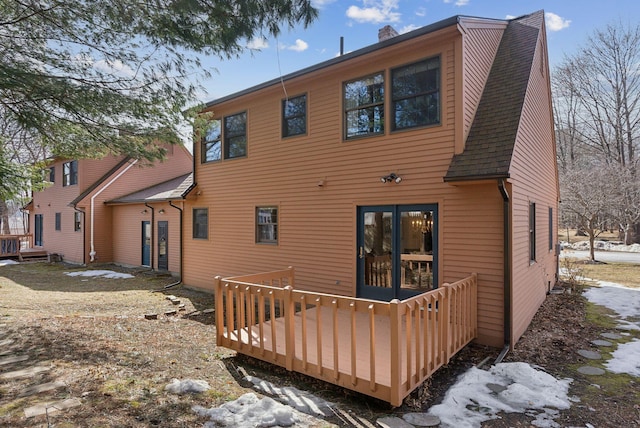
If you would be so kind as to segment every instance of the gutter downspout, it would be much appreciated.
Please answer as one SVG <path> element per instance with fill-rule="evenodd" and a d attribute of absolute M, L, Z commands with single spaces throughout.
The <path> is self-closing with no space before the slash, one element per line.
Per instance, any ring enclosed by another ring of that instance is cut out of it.
<path fill-rule="evenodd" d="M 164 286 L 164 289 L 168 289 L 176 286 L 181 284 L 183 279 L 183 209 L 173 204 L 172 201 L 168 201 L 170 206 L 178 210 L 179 212 L 179 240 L 180 250 L 179 261 L 180 259 L 179 268 L 179 279 L 175 282 Z"/>
<path fill-rule="evenodd" d="M 511 336 L 512 332 L 511 317 L 512 308 L 511 305 L 511 277 L 510 254 L 510 198 L 506 188 L 504 179 L 498 180 L 498 188 L 503 199 L 503 233 L 504 237 L 503 241 L 504 261 L 503 259 L 504 307 L 504 340 L 505 344 L 494 364 L 500 363 L 509 351 L 511 347 Z"/>
<path fill-rule="evenodd" d="M 90 262 L 94 262 L 96 254 L 94 242 L 94 232 L 95 198 L 98 196 L 112 184 L 132 167 L 138 162 L 138 160 L 134 160 L 123 170 L 114 177 L 104 186 L 97 192 L 91 197 L 90 204 L 90 249 Z"/>
<path fill-rule="evenodd" d="M 155 209 L 146 202 L 143 204 L 151 210 L 151 234 L 150 257 L 150 264 L 151 270 L 154 270 L 154 260 L 155 232 L 154 234 L 155 228 Z"/>

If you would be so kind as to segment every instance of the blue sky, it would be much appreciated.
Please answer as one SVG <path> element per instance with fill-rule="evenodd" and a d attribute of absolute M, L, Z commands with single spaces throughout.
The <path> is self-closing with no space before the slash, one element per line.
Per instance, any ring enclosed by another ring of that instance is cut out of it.
<path fill-rule="evenodd" d="M 340 37 L 344 37 L 344 51 L 348 52 L 376 43 L 378 30 L 388 24 L 401 33 L 456 15 L 462 15 L 501 19 L 522 15 L 543 9 L 547 18 L 547 35 L 551 68 L 559 63 L 565 55 L 574 53 L 596 29 L 602 29 L 608 24 L 621 22 L 635 27 L 640 19 L 640 0 L 495 0 L 313 0 L 320 11 L 319 18 L 307 29 L 298 28 L 292 31 L 284 31 L 277 39 L 253 40 L 247 44 L 259 49 L 233 60 L 205 59 L 202 64 L 212 72 L 212 77 L 201 82 L 207 93 L 199 98 L 204 102 L 209 101 L 335 57 L 339 53 Z"/>

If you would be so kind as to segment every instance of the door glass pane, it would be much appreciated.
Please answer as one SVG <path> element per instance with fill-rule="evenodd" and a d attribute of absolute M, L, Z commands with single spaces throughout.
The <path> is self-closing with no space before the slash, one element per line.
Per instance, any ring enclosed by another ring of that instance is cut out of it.
<path fill-rule="evenodd" d="M 392 212 L 386 211 L 377 211 L 373 212 L 364 212 L 363 234 L 364 238 L 363 254 L 364 260 L 364 280 L 366 285 L 371 286 L 388 288 L 392 288 L 393 268 L 393 242 L 392 238 L 393 230 L 393 217 Z"/>
<path fill-rule="evenodd" d="M 404 289 L 409 289 L 422 292 L 433 289 L 433 223 L 434 215 L 433 211 L 404 211 L 400 213 L 401 217 L 400 226 L 400 240 L 401 250 L 400 260 L 401 277 L 400 286 Z"/>

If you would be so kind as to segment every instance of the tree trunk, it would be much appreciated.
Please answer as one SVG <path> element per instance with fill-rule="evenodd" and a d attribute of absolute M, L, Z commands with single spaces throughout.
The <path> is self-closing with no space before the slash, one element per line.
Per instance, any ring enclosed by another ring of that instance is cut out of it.
<path fill-rule="evenodd" d="M 9 222 L 9 212 L 8 207 L 6 203 L 6 201 L 0 199 L 0 222 L 2 226 L 1 234 L 7 235 L 11 234 Z"/>

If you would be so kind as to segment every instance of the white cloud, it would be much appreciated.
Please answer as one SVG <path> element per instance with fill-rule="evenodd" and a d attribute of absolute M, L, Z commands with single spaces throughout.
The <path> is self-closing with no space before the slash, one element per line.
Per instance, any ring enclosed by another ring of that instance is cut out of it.
<path fill-rule="evenodd" d="M 448 4 L 449 3 L 454 3 L 455 5 L 456 6 L 464 6 L 468 4 L 469 2 L 469 0 L 457 0 L 454 2 L 454 0 L 444 0 L 444 3 Z"/>
<path fill-rule="evenodd" d="M 300 39 L 296 39 L 296 40 L 295 44 L 287 47 L 288 50 L 292 50 L 297 52 L 301 52 L 306 50 L 307 48 L 308 50 L 308 43 Z"/>
<path fill-rule="evenodd" d="M 321 9 L 330 4 L 334 3 L 337 0 L 312 0 L 311 2 L 314 7 Z"/>
<path fill-rule="evenodd" d="M 252 49 L 265 49 L 269 47 L 268 41 L 265 39 L 260 37 L 256 37 L 252 39 L 247 43 L 247 48 Z"/>
<path fill-rule="evenodd" d="M 423 7 L 421 7 L 416 10 L 415 14 L 420 17 L 425 17 L 427 14 L 426 9 Z"/>
<path fill-rule="evenodd" d="M 505 19 L 510 20 L 516 18 L 516 16 L 512 15 L 506 15 Z"/>
<path fill-rule="evenodd" d="M 551 12 L 545 12 L 545 20 L 546 26 L 549 31 L 559 31 L 565 28 L 568 28 L 571 22 L 571 20 L 564 19 L 558 15 Z"/>
<path fill-rule="evenodd" d="M 413 24 L 409 24 L 411 25 L 408 25 L 399 29 L 398 32 L 400 34 L 404 34 L 411 31 L 421 27 L 418 26 Z"/>
<path fill-rule="evenodd" d="M 401 14 L 395 11 L 398 9 L 398 0 L 363 0 L 363 7 L 353 5 L 348 8 L 346 13 L 347 17 L 361 23 L 375 23 L 377 24 L 385 22 L 399 22 Z"/>
<path fill-rule="evenodd" d="M 125 77 L 133 77 L 136 73 L 130 67 L 119 60 L 112 61 L 106 60 L 97 60 L 93 65 L 95 69 L 101 72 L 118 76 Z"/>

